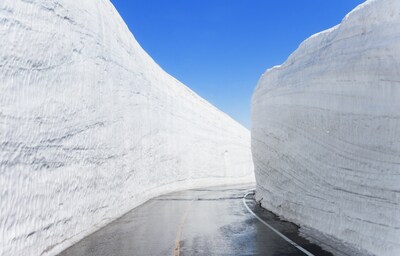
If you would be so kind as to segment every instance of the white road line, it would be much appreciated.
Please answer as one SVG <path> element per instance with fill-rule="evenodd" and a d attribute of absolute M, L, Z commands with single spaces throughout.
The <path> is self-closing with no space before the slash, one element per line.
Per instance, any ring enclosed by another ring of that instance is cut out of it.
<path fill-rule="evenodd" d="M 305 254 L 309 256 L 314 256 L 312 253 L 308 252 L 308 251 L 297 244 L 281 233 L 266 222 L 255 214 L 248 206 L 246 203 L 246 198 L 250 193 L 250 192 L 246 194 L 245 194 L 242 200 L 244 205 L 250 213 L 266 226 L 286 241 L 301 251 Z"/>

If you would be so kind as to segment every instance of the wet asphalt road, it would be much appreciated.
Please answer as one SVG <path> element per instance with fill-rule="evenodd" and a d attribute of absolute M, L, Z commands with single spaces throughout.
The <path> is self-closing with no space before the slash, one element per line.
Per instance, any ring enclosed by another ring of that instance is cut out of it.
<path fill-rule="evenodd" d="M 199 189 L 173 193 L 153 199 L 142 205 L 61 253 L 61 256 L 128 256 L 167 255 L 175 256 L 182 255 L 267 255 L 283 256 L 306 255 L 306 254 L 282 238 L 254 216 L 245 208 L 244 201 L 252 211 L 268 224 L 313 255 L 332 255 L 322 250 L 319 246 L 310 243 L 298 234 L 298 227 L 291 223 L 282 221 L 271 213 L 258 207 L 250 194 L 243 201 L 243 197 L 252 187 L 247 186 L 232 186 L 226 187 Z"/>

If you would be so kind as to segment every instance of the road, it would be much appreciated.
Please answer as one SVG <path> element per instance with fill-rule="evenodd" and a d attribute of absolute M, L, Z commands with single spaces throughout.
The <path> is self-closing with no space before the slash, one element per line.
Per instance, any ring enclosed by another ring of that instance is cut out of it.
<path fill-rule="evenodd" d="M 312 244 L 300 236 L 296 225 L 288 222 L 282 221 L 271 213 L 257 206 L 251 193 L 244 197 L 252 188 L 248 186 L 231 186 L 226 187 L 199 189 L 178 192 L 158 197 L 147 202 L 61 253 L 60 256 L 106 256 L 159 255 L 163 256 L 206 255 L 266 255 L 283 256 L 306 255 L 332 255 L 322 250 L 319 246 Z"/>

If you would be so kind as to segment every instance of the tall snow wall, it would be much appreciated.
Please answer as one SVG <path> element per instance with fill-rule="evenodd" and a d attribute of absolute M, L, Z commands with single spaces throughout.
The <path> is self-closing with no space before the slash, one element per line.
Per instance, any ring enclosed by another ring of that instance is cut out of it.
<path fill-rule="evenodd" d="M 179 189 L 253 181 L 254 177 L 250 146 L 250 132 L 218 110 L 161 69 L 138 44 L 109 0 L 0 0 L 0 144 L 0 255 L 52 255 L 56 253 L 153 196 Z"/>
<path fill-rule="evenodd" d="M 252 148 L 257 184 L 256 196 L 264 207 L 287 219 L 306 227 L 314 229 L 371 254 L 390 256 L 400 255 L 400 0 L 376 0 L 365 2 L 346 16 L 340 25 L 315 35 L 304 41 L 283 65 L 267 70 L 260 80 L 252 98 Z"/>

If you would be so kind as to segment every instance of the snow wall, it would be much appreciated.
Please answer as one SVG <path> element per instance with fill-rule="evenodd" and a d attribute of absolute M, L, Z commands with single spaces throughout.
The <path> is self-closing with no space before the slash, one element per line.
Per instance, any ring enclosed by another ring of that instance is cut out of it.
<path fill-rule="evenodd" d="M 257 184 L 256 200 L 261 200 L 262 206 L 291 221 L 319 231 L 371 254 L 392 256 L 400 254 L 400 0 L 376 0 L 365 2 L 346 16 L 340 25 L 315 35 L 304 41 L 283 65 L 268 70 L 261 78 L 252 98 L 252 148 Z"/>
<path fill-rule="evenodd" d="M 249 131 L 218 110 L 161 69 L 138 44 L 109 0 L 0 0 L 0 192 L 1 200 L 0 223 L 0 255 L 53 255 L 146 200 L 159 194 L 181 189 L 212 185 L 249 182 L 254 180 Z"/>

